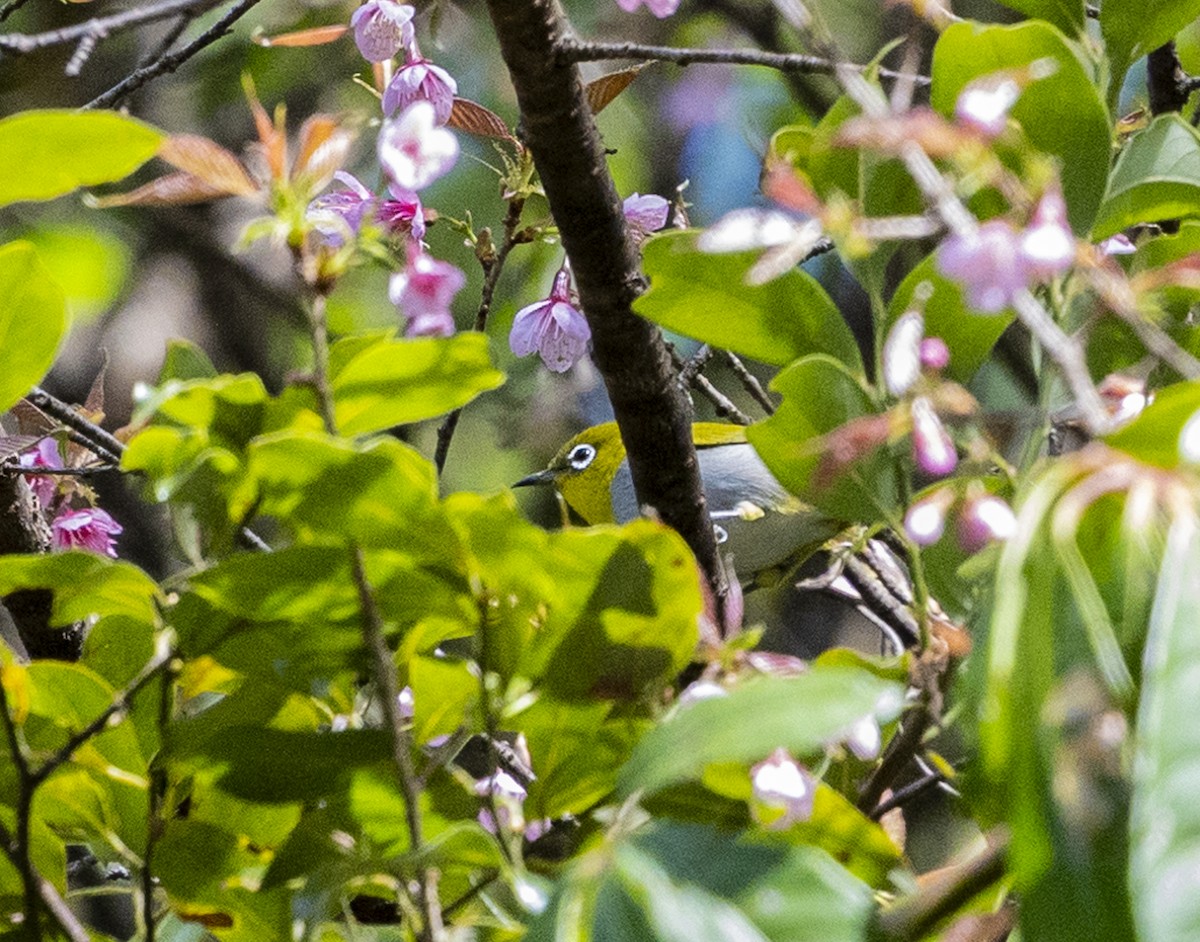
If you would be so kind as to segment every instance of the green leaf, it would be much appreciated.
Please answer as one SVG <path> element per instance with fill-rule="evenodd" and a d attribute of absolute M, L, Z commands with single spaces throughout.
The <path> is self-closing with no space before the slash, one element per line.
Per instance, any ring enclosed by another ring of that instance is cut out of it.
<path fill-rule="evenodd" d="M 52 624 L 61 626 L 99 616 L 127 616 L 145 624 L 154 625 L 158 622 L 157 602 L 160 598 L 157 585 L 149 576 L 133 564 L 82 551 L 72 551 L 45 555 L 17 555 L 0 557 L 0 595 L 23 589 L 45 589 L 55 593 L 51 617 Z"/>
<path fill-rule="evenodd" d="M 66 303 L 75 323 L 90 321 L 110 308 L 126 285 L 132 259 L 130 248 L 114 234 L 105 230 L 77 225 L 63 224 L 40 227 L 30 231 L 23 237 L 35 246 L 46 267 L 66 293 Z"/>
<path fill-rule="evenodd" d="M 339 432 L 346 435 L 359 435 L 436 417 L 464 405 L 482 392 L 499 387 L 505 376 L 491 365 L 486 335 L 469 331 L 449 338 L 422 338 L 385 341 L 369 346 L 340 366 L 331 369 L 330 377 Z M 330 357 L 339 351 L 336 344 Z"/>
<path fill-rule="evenodd" d="M 746 285 L 746 273 L 761 253 L 707 254 L 696 249 L 694 232 L 670 232 L 653 237 L 643 247 L 643 264 L 652 286 L 634 303 L 635 312 L 669 330 L 764 362 L 782 365 L 810 353 L 827 353 L 858 374 L 863 368 L 857 345 L 838 308 L 815 279 L 797 268 L 760 286 Z"/>
<path fill-rule="evenodd" d="M 1100 6 L 1100 28 L 1105 41 L 1110 70 L 1109 103 L 1115 107 L 1129 66 L 1138 59 L 1170 40 L 1200 15 L 1200 2 L 1196 0 L 1105 0 Z"/>
<path fill-rule="evenodd" d="M 1160 942 L 1196 937 L 1200 930 L 1200 897 L 1178 890 L 1194 876 L 1200 855 L 1200 805 L 1196 801 L 1195 783 L 1200 779 L 1200 727 L 1185 720 L 1194 703 L 1195 667 L 1200 657 L 1200 634 L 1195 631 L 1195 616 L 1200 607 L 1200 534 L 1191 511 L 1180 512 L 1172 525 L 1158 583 L 1147 642 L 1145 679 L 1138 711 L 1131 814 L 1130 887 L 1139 941 Z"/>
<path fill-rule="evenodd" d="M 1155 392 L 1154 400 L 1133 421 L 1107 436 L 1105 440 L 1111 446 L 1131 455 L 1139 461 L 1164 469 L 1175 469 L 1186 463 L 1196 463 L 1195 444 L 1188 444 L 1188 454 L 1184 454 L 1185 437 L 1191 441 L 1198 437 L 1196 426 L 1200 421 L 1192 421 L 1200 409 L 1200 380 L 1191 380 L 1171 385 Z"/>
<path fill-rule="evenodd" d="M 888 330 L 909 307 L 917 287 L 927 281 L 933 290 L 923 308 L 926 337 L 942 337 L 951 351 L 951 360 L 944 373 L 959 382 L 966 383 L 984 363 L 998 340 L 1015 316 L 1011 309 L 992 316 L 981 316 L 972 312 L 965 302 L 963 288 L 958 282 L 942 277 L 936 269 L 935 256 L 931 254 L 921 261 L 905 278 L 890 299 L 884 331 Z"/>
<path fill-rule="evenodd" d="M 167 350 L 158 378 L 158 385 L 162 386 L 173 380 L 181 381 L 214 379 L 218 376 L 218 372 L 205 352 L 197 345 L 186 339 L 173 339 L 167 342 Z"/>
<path fill-rule="evenodd" d="M 1068 35 L 1077 34 L 1082 31 L 1085 23 L 1085 5 L 1083 0 L 1001 0 L 1004 5 L 1019 12 L 1032 19 L 1040 19 L 1050 22 Z"/>
<path fill-rule="evenodd" d="M 127 176 L 153 156 L 164 138 L 161 132 L 139 121 L 107 111 L 44 110 L 24 112 L 0 121 L 0 206 L 27 200 L 48 200 L 68 193 L 79 187 L 117 181 Z"/>
<path fill-rule="evenodd" d="M 780 745 L 799 757 L 822 752 L 826 743 L 840 739 L 855 722 L 870 714 L 883 724 L 898 716 L 903 700 L 903 685 L 886 681 L 867 671 L 844 668 L 817 668 L 793 678 L 767 677 L 734 688 L 728 695 L 689 704 L 641 739 L 620 776 L 620 792 L 626 796 L 638 790 L 653 791 L 675 782 L 699 779 L 708 765 L 721 762 L 753 762 L 764 758 Z"/>
<path fill-rule="evenodd" d="M 785 397 L 774 416 L 747 429 L 747 436 L 773 474 L 793 494 L 840 520 L 873 520 L 896 503 L 895 474 L 885 449 L 877 447 L 868 450 L 863 456 L 845 466 L 829 467 L 829 445 L 825 436 L 852 421 L 873 414 L 871 402 L 863 387 L 841 364 L 823 356 L 807 356 L 776 375 L 770 386 Z"/>
<path fill-rule="evenodd" d="M 970 22 L 956 23 L 945 30 L 935 46 L 932 68 L 931 104 L 944 115 L 952 116 L 958 95 L 970 81 L 1000 70 L 1022 68 L 1040 59 L 1051 58 L 1057 66 L 1053 75 L 1030 82 L 1010 114 L 1021 124 L 1032 146 L 1060 160 L 1064 196 L 1072 227 L 1078 235 L 1088 231 L 1095 216 L 1109 165 L 1111 133 L 1108 111 L 1074 48 L 1058 30 L 1042 21 L 1031 21 L 1013 26 L 981 26 Z"/>
<path fill-rule="evenodd" d="M 703 826 L 657 823 L 631 841 L 623 842 L 610 851 L 606 847 L 586 855 L 559 885 L 549 907 L 533 922 L 528 937 L 532 942 L 627 939 L 670 942 L 759 942 L 859 942 L 865 935 L 867 922 L 874 905 L 870 889 L 845 871 L 825 853 L 812 847 L 787 848 L 757 844 Z"/>
<path fill-rule="evenodd" d="M 0 411 L 6 411 L 46 374 L 52 363 L 67 326 L 66 302 L 62 290 L 42 263 L 32 245 L 26 242 L 14 242 L 0 247 Z M 4 156 L 0 156 L 0 165 L 4 163 Z M 0 141 L 0 155 L 4 145 Z"/>
<path fill-rule="evenodd" d="M 1176 113 L 1159 115 L 1147 128 L 1133 136 L 1120 155 L 1112 171 L 1100 210 L 1092 230 L 1092 239 L 1099 240 L 1138 222 L 1150 222 L 1200 215 L 1200 135 Z"/>

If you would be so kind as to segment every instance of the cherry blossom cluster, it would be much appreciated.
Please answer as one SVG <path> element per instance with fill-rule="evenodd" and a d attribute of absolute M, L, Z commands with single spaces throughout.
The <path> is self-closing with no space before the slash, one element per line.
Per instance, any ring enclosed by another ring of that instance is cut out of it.
<path fill-rule="evenodd" d="M 376 156 L 386 182 L 388 196 L 380 198 L 353 175 L 342 171 L 334 176 L 345 188 L 317 198 L 308 207 L 308 219 L 328 247 L 336 249 L 358 238 L 368 222 L 388 235 L 406 238 L 405 267 L 390 278 L 389 297 L 405 320 L 407 336 L 447 336 L 455 332 L 450 303 L 465 283 L 465 275 L 457 267 L 429 255 L 425 242 L 426 216 L 419 192 L 450 171 L 457 160 L 459 149 L 455 135 L 444 126 L 450 118 L 457 89 L 454 77 L 422 56 L 414 36 L 414 7 L 389 0 L 370 0 L 356 10 L 350 19 L 355 41 L 364 58 L 373 63 L 389 62 L 402 53 L 403 61 L 384 90 L 382 101 L 384 119 L 377 139 Z"/>
<path fill-rule="evenodd" d="M 56 475 L 29 473 L 25 478 L 42 509 L 50 518 L 52 548 L 56 551 L 77 549 L 117 558 L 115 539 L 124 529 L 104 510 L 94 506 L 74 507 L 70 495 L 60 493 L 60 480 Z M 62 470 L 64 465 L 56 439 L 44 438 L 32 449 L 19 455 L 19 466 L 34 472 L 38 469 Z"/>
<path fill-rule="evenodd" d="M 572 289 L 569 265 L 565 260 L 555 276 L 549 297 L 523 308 L 516 313 L 510 333 L 510 348 L 518 357 L 538 353 L 546 367 L 554 372 L 565 372 L 586 353 L 592 335 L 587 320 L 579 309 L 577 297 Z M 623 202 L 623 210 L 632 240 L 639 245 L 653 232 L 662 228 L 666 223 L 669 212 L 669 203 L 660 196 L 634 193 Z"/>

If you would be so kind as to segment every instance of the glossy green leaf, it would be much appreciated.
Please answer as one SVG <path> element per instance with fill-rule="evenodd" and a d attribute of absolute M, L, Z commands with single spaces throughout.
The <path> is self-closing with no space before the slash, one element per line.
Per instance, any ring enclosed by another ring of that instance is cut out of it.
<path fill-rule="evenodd" d="M 781 745 L 800 758 L 822 751 L 826 743 L 840 739 L 854 722 L 869 715 L 887 723 L 899 714 L 903 700 L 903 687 L 866 671 L 843 668 L 825 668 L 790 678 L 767 677 L 736 687 L 727 695 L 689 704 L 642 738 L 620 777 L 621 793 L 627 795 L 639 790 L 652 791 L 675 782 L 699 779 L 708 765 L 720 762 L 751 762 L 761 760 Z"/>
<path fill-rule="evenodd" d="M 33 246 L 26 242 L 14 242 L 0 247 L 0 411 L 7 410 L 46 374 L 67 328 L 66 302 L 62 291 L 42 262 Z"/>
<path fill-rule="evenodd" d="M 782 365 L 809 353 L 826 353 L 860 373 L 861 361 L 855 340 L 835 304 L 815 279 L 797 268 L 760 286 L 747 285 L 746 274 L 761 252 L 706 254 L 696 249 L 694 232 L 672 232 L 655 236 L 643 246 L 644 267 L 652 287 L 634 303 L 636 313 L 674 332 L 765 362 Z"/>
<path fill-rule="evenodd" d="M 158 384 L 161 386 L 173 380 L 184 382 L 191 380 L 204 380 L 216 378 L 219 374 L 206 353 L 197 345 L 185 339 L 173 339 L 168 342 L 163 364 L 158 375 Z"/>
<path fill-rule="evenodd" d="M 1195 418 L 1200 411 L 1200 381 L 1193 380 L 1178 383 L 1156 391 L 1153 401 L 1131 422 L 1105 437 L 1108 444 L 1131 455 L 1139 461 L 1161 468 L 1174 469 L 1184 464 L 1196 464 L 1200 453 L 1200 419 Z"/>
<path fill-rule="evenodd" d="M 1174 113 L 1157 116 L 1149 127 L 1135 135 L 1124 148 L 1113 169 L 1092 233 L 1094 239 L 1104 238 L 1138 222 L 1150 222 L 1200 215 L 1200 135 L 1184 120 Z"/>
<path fill-rule="evenodd" d="M 621 843 L 613 851 L 597 851 L 584 858 L 559 887 L 548 909 L 535 921 L 527 938 L 532 942 L 637 939 L 652 942 L 709 942 L 856 942 L 864 937 L 873 902 L 870 890 L 821 851 L 810 847 L 787 848 L 757 844 L 703 826 L 658 823 L 631 841 Z"/>
<path fill-rule="evenodd" d="M 0 120 L 0 206 L 19 201 L 47 200 L 67 194 L 79 187 L 117 181 L 130 174 L 153 156 L 164 138 L 160 131 L 131 118 L 108 111 L 45 110 L 25 112 Z"/>
<path fill-rule="evenodd" d="M 875 520 L 882 510 L 894 506 L 896 499 L 894 470 L 882 442 L 874 442 L 846 466 L 830 464 L 831 448 L 826 436 L 843 428 L 847 423 L 874 414 L 869 397 L 857 380 L 840 364 L 824 356 L 810 356 L 796 362 L 776 376 L 770 386 L 785 397 L 775 415 L 748 428 L 747 436 L 771 471 L 790 492 L 839 520 Z"/>
<path fill-rule="evenodd" d="M 1161 942 L 1195 937 L 1200 931 L 1200 896 L 1178 890 L 1194 876 L 1200 857 L 1200 807 L 1196 800 L 1195 784 L 1200 780 L 1200 727 L 1186 720 L 1194 702 L 1196 664 L 1200 658 L 1200 636 L 1195 629 L 1196 612 L 1200 609 L 1200 532 L 1191 511 L 1183 511 L 1173 522 L 1157 588 L 1147 642 L 1145 681 L 1138 710 L 1131 821 L 1130 886 L 1140 942 Z"/>
<path fill-rule="evenodd" d="M 503 384 L 504 376 L 491 365 L 486 335 L 469 332 L 446 338 L 424 338 L 383 341 L 369 346 L 338 367 L 333 359 L 330 377 L 339 432 L 346 435 L 358 435 L 439 416 L 465 404 L 481 393 Z"/>
<path fill-rule="evenodd" d="M 1072 227 L 1078 235 L 1089 231 L 1099 205 L 1109 165 L 1111 133 L 1108 111 L 1074 48 L 1059 31 L 1047 23 L 1035 20 L 1012 26 L 982 26 L 967 22 L 957 23 L 944 30 L 934 49 L 931 102 L 940 113 L 952 115 L 959 92 L 971 81 L 999 70 L 1021 68 L 1048 57 L 1057 67 L 1052 75 L 1030 82 L 1010 112 L 1035 148 L 1060 160 L 1063 191 Z"/>
<path fill-rule="evenodd" d="M 1135 61 L 1173 38 L 1200 15 L 1200 2 L 1196 0 L 1106 0 L 1100 6 L 1100 25 L 1109 62 L 1109 100 L 1115 107 L 1126 72 Z"/>
<path fill-rule="evenodd" d="M 96 616 L 122 615 L 153 626 L 158 620 L 157 605 L 160 595 L 155 581 L 133 564 L 82 551 L 72 551 L 45 555 L 17 555 L 0 557 L 0 596 L 20 589 L 44 589 L 54 592 L 51 620 L 53 624 L 62 626 Z"/>
<path fill-rule="evenodd" d="M 131 265 L 131 252 L 129 247 L 112 233 L 101 229 L 77 225 L 63 224 L 40 227 L 30 231 L 23 237 L 35 246 L 42 261 L 65 292 L 68 309 L 76 323 L 89 321 L 108 310 L 125 287 Z"/>
<path fill-rule="evenodd" d="M 296 621 L 319 618 L 329 621 L 342 621 L 355 617 L 360 607 L 358 596 L 349 574 L 350 554 L 346 548 L 326 546 L 293 546 L 269 553 L 244 553 L 229 557 L 216 566 L 196 576 L 191 583 L 192 592 L 216 608 L 250 620 L 263 622 Z"/>
<path fill-rule="evenodd" d="M 1010 308 L 996 315 L 982 316 L 972 311 L 965 301 L 963 289 L 959 283 L 941 276 L 937 271 L 934 256 L 930 255 L 920 262 L 908 275 L 896 290 L 889 303 L 885 331 L 907 310 L 917 287 L 927 282 L 933 289 L 923 308 L 926 337 L 942 337 L 951 351 L 950 363 L 943 373 L 960 382 L 967 383 L 983 363 L 1015 315 Z"/>
<path fill-rule="evenodd" d="M 1085 23 L 1085 5 L 1083 0 L 1000 0 L 1006 6 L 1019 12 L 1032 19 L 1040 19 L 1050 22 L 1068 35 L 1074 35 L 1082 31 Z"/>

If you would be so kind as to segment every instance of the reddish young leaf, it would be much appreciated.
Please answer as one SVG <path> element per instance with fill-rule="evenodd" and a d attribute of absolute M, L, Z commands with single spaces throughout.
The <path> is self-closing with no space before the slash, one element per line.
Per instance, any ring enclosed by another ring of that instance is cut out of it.
<path fill-rule="evenodd" d="M 306 173 L 313 181 L 315 186 L 331 178 L 333 173 L 344 165 L 353 137 L 333 116 L 317 114 L 308 118 L 301 127 L 298 140 L 298 152 L 292 173 L 293 178 Z"/>
<path fill-rule="evenodd" d="M 500 117 L 483 106 L 467 99 L 456 97 L 447 126 L 475 135 L 506 140 L 515 139 L 507 126 Z"/>
<path fill-rule="evenodd" d="M 271 36 L 259 34 L 252 37 L 254 42 L 263 47 L 306 47 L 327 44 L 341 38 L 350 28 L 342 23 L 318 27 Z"/>
<path fill-rule="evenodd" d="M 645 66 L 644 64 L 604 75 L 588 83 L 584 90 L 593 114 L 598 114 L 631 84 Z"/>
<path fill-rule="evenodd" d="M 131 205 L 182 205 L 202 202 L 231 195 L 226 191 L 215 187 L 190 173 L 180 172 L 163 176 L 129 192 L 113 194 L 101 197 L 91 196 L 85 197 L 85 202 L 93 208 L 106 208 Z"/>
<path fill-rule="evenodd" d="M 251 196 L 258 192 L 258 188 L 236 156 L 229 151 L 207 138 L 187 134 L 173 136 L 165 140 L 159 149 L 158 156 L 179 169 L 201 180 L 215 192 L 231 195 Z"/>

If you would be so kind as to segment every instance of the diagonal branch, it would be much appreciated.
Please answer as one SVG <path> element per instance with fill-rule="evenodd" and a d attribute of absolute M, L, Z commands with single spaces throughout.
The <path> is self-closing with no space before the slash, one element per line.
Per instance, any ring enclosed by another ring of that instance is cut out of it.
<path fill-rule="evenodd" d="M 16 54 L 27 54 L 53 46 L 77 43 L 89 36 L 104 38 L 113 34 L 151 22 L 172 17 L 178 14 L 202 12 L 220 4 L 223 0 L 161 0 L 161 2 L 148 4 L 105 17 L 94 18 L 81 23 L 36 34 L 13 33 L 0 35 L 0 51 Z"/>
<path fill-rule="evenodd" d="M 600 139 L 577 68 L 559 57 L 568 28 L 557 0 L 488 0 L 488 9 L 519 101 L 522 134 L 532 155 L 574 273 L 583 308 L 593 335 L 593 358 L 604 379 L 626 449 L 639 502 L 654 507 L 660 517 L 685 538 L 714 587 L 721 593 L 713 531 L 700 485 L 699 469 L 691 437 L 691 412 L 685 394 L 677 386 L 669 354 L 658 330 L 634 314 L 630 305 L 645 286 Z"/>

